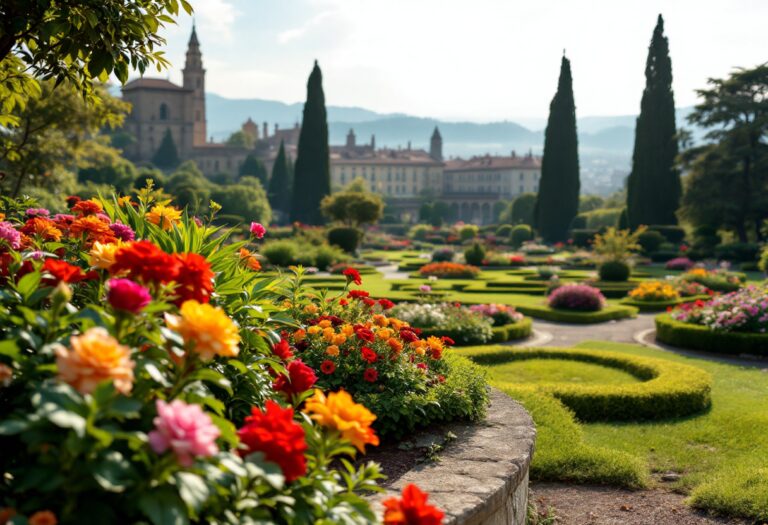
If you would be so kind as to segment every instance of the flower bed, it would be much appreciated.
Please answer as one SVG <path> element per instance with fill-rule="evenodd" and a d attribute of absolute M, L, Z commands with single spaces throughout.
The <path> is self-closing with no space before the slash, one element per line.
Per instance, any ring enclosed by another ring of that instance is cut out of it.
<path fill-rule="evenodd" d="M 682 279 L 688 282 L 695 282 L 715 292 L 732 292 L 737 290 L 741 287 L 745 280 L 745 275 L 721 270 L 707 270 L 703 268 L 695 268 L 682 275 Z"/>
<path fill-rule="evenodd" d="M 686 272 L 690 270 L 694 267 L 695 263 L 687 257 L 677 257 L 667 261 L 664 267 L 668 270 L 685 271 Z"/>
<path fill-rule="evenodd" d="M 477 277 L 480 271 L 477 267 L 463 264 L 446 262 L 440 263 L 432 263 L 422 266 L 419 270 L 419 274 L 424 277 L 433 276 L 440 278 L 453 279 L 471 279 Z"/>
<path fill-rule="evenodd" d="M 622 300 L 621 304 L 637 307 L 642 312 L 662 311 L 680 304 L 682 300 L 679 293 L 673 285 L 667 282 L 653 281 L 648 281 L 642 283 L 628 294 L 628 297 Z"/>
<path fill-rule="evenodd" d="M 708 301 L 699 300 L 681 306 L 671 313 L 672 318 L 678 321 L 703 326 L 714 332 L 738 332 L 763 334 L 768 332 L 768 288 L 755 286 L 748 286 L 738 291 L 717 296 Z"/>
<path fill-rule="evenodd" d="M 472 344 L 482 344 L 490 341 L 493 336 L 493 319 L 484 315 L 473 312 L 468 308 L 456 304 L 446 303 L 402 303 L 394 308 L 393 315 L 407 322 L 424 333 L 448 337 L 457 344 L 465 345 Z"/>
<path fill-rule="evenodd" d="M 746 354 L 768 356 L 768 334 L 735 332 L 715 332 L 704 326 L 677 321 L 669 314 L 661 314 L 655 318 L 656 330 L 656 340 L 663 343 L 682 348 L 728 354 Z"/>
<path fill-rule="evenodd" d="M 605 298 L 601 292 L 596 288 L 587 285 L 575 284 L 566 284 L 555 289 L 548 297 L 548 304 L 552 309 L 585 312 L 593 312 L 600 311 L 605 305 Z"/>
<path fill-rule="evenodd" d="M 391 303 L 362 298 L 315 296 L 302 287 L 298 270 L 294 280 L 262 277 L 245 242 L 233 242 L 207 219 L 196 220 L 142 192 L 137 204 L 124 197 L 101 202 L 72 200 L 71 214 L 28 218 L 10 202 L 0 225 L 0 330 L 0 443 L 3 447 L 3 504 L 17 514 L 19 523 L 78 523 L 87 515 L 108 523 L 295 523 L 328 522 L 369 523 L 376 518 L 361 494 L 375 489 L 380 476 L 377 465 L 352 466 L 345 460 L 380 442 L 377 433 L 387 435 L 396 412 L 403 432 L 418 424 L 453 417 L 472 419 L 482 416 L 487 396 L 481 373 L 461 358 L 450 354 L 443 341 L 423 339 L 405 325 L 384 315 Z M 328 328 L 347 337 L 338 356 L 331 355 Z M 385 502 L 385 519 L 408 505 L 408 495 Z M 348 284 L 361 281 L 360 273 L 353 268 L 342 271 Z M 338 327 L 322 322 L 335 314 L 343 321 Z M 422 502 L 421 507 L 435 517 L 441 513 Z M 262 237 L 263 229 L 251 227 L 252 235 Z M 393 331 L 386 340 L 378 334 L 384 329 Z"/>

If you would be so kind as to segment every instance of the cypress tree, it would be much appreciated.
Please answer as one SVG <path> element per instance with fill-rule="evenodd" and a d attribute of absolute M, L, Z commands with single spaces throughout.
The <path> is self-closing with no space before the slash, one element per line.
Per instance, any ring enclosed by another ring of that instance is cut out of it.
<path fill-rule="evenodd" d="M 171 133 L 170 129 L 167 128 L 159 147 L 155 153 L 152 160 L 153 164 L 158 167 L 165 170 L 169 170 L 178 166 L 180 162 L 176 146 Z"/>
<path fill-rule="evenodd" d="M 301 190 L 293 192 L 290 220 L 316 225 L 324 223 L 324 218 L 320 210 L 320 201 L 331 192 L 327 117 L 322 82 L 322 74 L 316 60 L 307 84 L 307 98 L 303 111 L 302 125 L 298 145 L 298 150 L 294 174 L 294 187 Z"/>
<path fill-rule="evenodd" d="M 551 103 L 545 137 L 540 184 L 535 206 L 534 215 L 535 226 L 544 240 L 549 242 L 567 241 L 569 226 L 578 212 L 580 187 L 577 130 L 570 64 L 569 60 L 563 55 L 557 91 Z"/>
<path fill-rule="evenodd" d="M 269 201 L 272 208 L 284 212 L 288 210 L 292 201 L 289 173 L 289 168 L 285 153 L 284 145 L 282 141 L 273 167 L 269 185 L 268 194 Z"/>
<path fill-rule="evenodd" d="M 672 71 L 668 40 L 664 33 L 663 17 L 659 15 L 649 49 L 645 72 L 646 84 L 642 97 L 640 114 L 637 118 L 632 168 L 628 181 L 627 210 L 629 225 L 633 227 L 657 224 L 662 225 L 677 224 L 676 212 L 679 206 L 682 190 L 679 170 L 675 166 L 678 149 L 676 135 L 675 106 L 672 85 Z"/>
<path fill-rule="evenodd" d="M 267 172 L 266 168 L 262 162 L 252 154 L 248 154 L 238 170 L 239 177 L 250 176 L 257 177 L 262 184 L 262 187 L 267 188 Z"/>

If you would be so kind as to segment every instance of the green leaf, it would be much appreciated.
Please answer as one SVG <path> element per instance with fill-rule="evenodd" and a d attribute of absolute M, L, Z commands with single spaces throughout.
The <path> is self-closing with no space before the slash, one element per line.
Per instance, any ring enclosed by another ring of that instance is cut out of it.
<path fill-rule="evenodd" d="M 124 458 L 122 454 L 116 451 L 110 451 L 103 455 L 101 459 L 91 465 L 90 469 L 93 476 L 97 483 L 106 491 L 118 493 L 123 492 L 131 483 L 135 478 L 135 473 L 130 462 Z"/>
<path fill-rule="evenodd" d="M 0 421 L 0 435 L 6 435 L 4 436 L 14 435 L 24 431 L 29 427 L 28 421 L 18 420 L 13 420 L 9 419 L 4 421 Z"/>
<path fill-rule="evenodd" d="M 55 409 L 45 413 L 45 416 L 51 423 L 62 428 L 68 428 L 74 430 L 78 437 L 82 438 L 85 434 L 86 424 L 86 419 L 78 414 L 73 412 L 61 409 Z"/>
<path fill-rule="evenodd" d="M 209 368 L 201 368 L 188 376 L 188 381 L 198 380 L 211 383 L 227 391 L 231 396 L 233 393 L 231 383 L 224 375 L 217 371 Z"/>
<path fill-rule="evenodd" d="M 35 271 L 25 275 L 21 278 L 16 286 L 17 291 L 21 294 L 25 302 L 33 292 L 39 288 L 42 276 L 40 272 Z"/>
<path fill-rule="evenodd" d="M 19 360 L 20 352 L 18 346 L 15 341 L 11 340 L 6 340 L 4 341 L 0 341 L 0 355 L 4 355 L 14 360 Z"/>
<path fill-rule="evenodd" d="M 196 515 L 209 497 L 211 492 L 209 487 L 201 476 L 188 472 L 177 472 L 175 477 L 181 499 L 185 502 L 191 514 Z"/>
<path fill-rule="evenodd" d="M 155 525 L 187 525 L 189 522 L 184 503 L 176 492 L 170 486 L 164 486 L 148 492 L 144 494 L 139 498 L 138 505 L 141 510 L 149 519 Z"/>

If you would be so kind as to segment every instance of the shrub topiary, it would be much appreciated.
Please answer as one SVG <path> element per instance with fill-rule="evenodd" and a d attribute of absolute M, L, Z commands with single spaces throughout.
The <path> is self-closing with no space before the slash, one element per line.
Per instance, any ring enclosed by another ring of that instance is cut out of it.
<path fill-rule="evenodd" d="M 598 233 L 597 230 L 591 229 L 574 229 L 571 233 L 571 237 L 575 246 L 584 248 L 589 247 L 595 235 Z"/>
<path fill-rule="evenodd" d="M 530 226 L 526 224 L 520 224 L 513 227 L 509 235 L 510 242 L 513 246 L 517 247 L 521 246 L 524 242 L 529 241 L 533 239 L 533 232 Z"/>
<path fill-rule="evenodd" d="M 424 224 L 417 224 L 412 227 L 408 232 L 408 237 L 412 239 L 417 240 L 424 241 L 429 233 L 431 233 L 433 229 L 431 226 Z"/>
<path fill-rule="evenodd" d="M 639 235 L 638 242 L 642 248 L 643 253 L 648 254 L 657 251 L 662 244 L 666 241 L 665 237 L 660 233 L 658 231 L 648 230 Z"/>
<path fill-rule="evenodd" d="M 649 226 L 649 230 L 660 233 L 668 242 L 678 245 L 684 241 L 686 235 L 685 231 L 682 227 L 675 225 L 653 225 Z"/>
<path fill-rule="evenodd" d="M 596 288 L 587 285 L 575 284 L 568 284 L 556 288 L 549 296 L 548 303 L 551 308 L 557 309 L 581 311 L 592 312 L 601 310 L 605 304 L 605 298 L 601 292 Z"/>
<path fill-rule="evenodd" d="M 496 228 L 495 233 L 497 237 L 504 238 L 508 238 L 513 228 L 512 225 L 507 224 L 503 224 Z"/>
<path fill-rule="evenodd" d="M 294 263 L 298 253 L 297 246 L 292 240 L 277 240 L 275 241 L 268 242 L 261 248 L 261 253 L 272 265 L 286 267 Z"/>
<path fill-rule="evenodd" d="M 668 314 L 661 314 L 655 318 L 656 328 L 656 339 L 661 342 L 681 348 L 732 354 L 743 354 L 768 355 L 768 334 L 760 333 L 726 332 L 713 331 L 709 327 L 675 320 Z"/>
<path fill-rule="evenodd" d="M 432 262 L 452 262 L 455 256 L 455 252 L 451 249 L 438 249 L 433 252 L 431 258 Z"/>
<path fill-rule="evenodd" d="M 579 214 L 574 217 L 571 222 L 570 229 L 572 230 L 579 229 L 583 229 L 587 228 L 588 224 L 588 217 L 583 214 Z"/>
<path fill-rule="evenodd" d="M 462 241 L 467 241 L 475 238 L 478 236 L 479 230 L 478 226 L 470 224 L 461 227 L 459 231 L 459 236 Z"/>
<path fill-rule="evenodd" d="M 362 232 L 356 228 L 350 227 L 338 227 L 328 230 L 328 242 L 331 244 L 339 247 L 346 252 L 351 254 L 355 252 L 362 237 Z"/>
<path fill-rule="evenodd" d="M 768 247 L 763 249 L 758 266 L 760 271 L 761 271 L 768 276 Z"/>
<path fill-rule="evenodd" d="M 628 280 L 631 273 L 631 269 L 627 263 L 620 261 L 606 261 L 600 265 L 599 272 L 600 280 L 605 281 L 619 282 Z"/>
<path fill-rule="evenodd" d="M 476 241 L 473 245 L 464 252 L 464 255 L 466 263 L 474 266 L 478 266 L 482 265 L 485 258 L 486 253 L 485 249 L 478 243 Z"/>
<path fill-rule="evenodd" d="M 760 252 L 760 245 L 756 243 L 752 243 L 732 242 L 734 243 L 722 244 L 715 247 L 715 254 L 718 259 L 721 259 L 736 262 L 751 262 L 756 261 Z"/>

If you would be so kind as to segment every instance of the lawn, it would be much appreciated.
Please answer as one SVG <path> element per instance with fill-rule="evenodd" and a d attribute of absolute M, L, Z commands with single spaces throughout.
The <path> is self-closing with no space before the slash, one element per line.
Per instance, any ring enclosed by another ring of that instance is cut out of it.
<path fill-rule="evenodd" d="M 680 481 L 663 484 L 691 495 L 690 501 L 695 506 L 711 511 L 763 520 L 768 518 L 768 373 L 758 368 L 731 365 L 629 344 L 586 341 L 576 347 L 618 352 L 630 355 L 661 358 L 695 366 L 713 375 L 712 408 L 703 414 L 680 419 L 635 423 L 601 423 L 579 424 L 574 421 L 571 413 L 551 397 L 508 386 L 505 390 L 520 401 L 530 410 L 540 430 L 532 474 L 535 478 L 604 483 L 628 487 L 655 486 L 663 483 L 654 474 L 671 471 L 681 474 Z M 597 371 L 581 363 L 564 361 L 556 368 L 533 361 L 489 367 L 492 380 L 527 385 L 532 381 L 590 381 L 596 384 L 609 384 L 620 379 L 615 370 Z"/>

